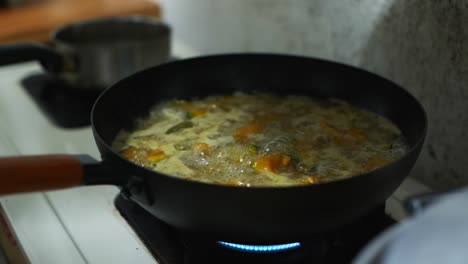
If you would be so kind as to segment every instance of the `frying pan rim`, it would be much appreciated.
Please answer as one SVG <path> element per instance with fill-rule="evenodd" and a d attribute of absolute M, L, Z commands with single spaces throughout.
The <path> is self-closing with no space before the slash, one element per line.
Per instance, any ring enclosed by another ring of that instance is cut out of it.
<path fill-rule="evenodd" d="M 241 52 L 237 53 L 224 53 L 205 55 L 163 63 L 135 73 L 116 82 L 103 91 L 94 102 L 91 113 L 91 124 L 96 140 L 100 141 L 107 151 L 126 164 L 138 170 L 143 169 L 148 173 L 164 177 L 171 180 L 179 181 L 185 184 L 189 183 L 196 185 L 220 188 L 244 190 L 265 190 L 269 191 L 276 190 L 298 190 L 316 188 L 325 185 L 337 185 L 352 181 L 364 179 L 389 168 L 405 159 L 423 145 L 427 134 L 428 126 L 428 121 L 427 114 L 423 106 L 415 96 L 397 83 L 378 74 L 359 67 L 344 63 L 321 58 L 291 54 L 263 52 Z M 305 60 L 313 60 L 317 62 L 345 68 L 355 71 L 361 72 L 379 79 L 390 84 L 401 92 L 406 94 L 416 105 L 422 113 L 423 117 L 423 127 L 419 136 L 416 141 L 403 156 L 392 162 L 383 166 L 363 174 L 359 174 L 348 178 L 339 179 L 328 182 L 322 182 L 306 185 L 276 186 L 254 186 L 248 187 L 224 185 L 220 184 L 203 182 L 189 179 L 185 179 L 152 170 L 136 164 L 130 161 L 114 151 L 100 135 L 95 126 L 95 111 L 101 100 L 115 87 L 120 85 L 120 83 L 129 82 L 133 79 L 161 68 L 170 67 L 174 64 L 207 60 L 219 58 L 227 58 L 230 57 L 278 57 Z"/>

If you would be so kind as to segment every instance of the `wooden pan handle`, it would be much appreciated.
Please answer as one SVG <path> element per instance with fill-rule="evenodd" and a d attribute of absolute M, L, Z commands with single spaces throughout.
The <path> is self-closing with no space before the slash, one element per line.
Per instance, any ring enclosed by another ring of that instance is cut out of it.
<path fill-rule="evenodd" d="M 79 159 L 69 155 L 40 155 L 38 156 L 8 157 L 4 158 L 0 158 L 0 195 L 23 192 L 43 191 L 71 187 L 81 185 L 84 174 L 83 167 Z"/>

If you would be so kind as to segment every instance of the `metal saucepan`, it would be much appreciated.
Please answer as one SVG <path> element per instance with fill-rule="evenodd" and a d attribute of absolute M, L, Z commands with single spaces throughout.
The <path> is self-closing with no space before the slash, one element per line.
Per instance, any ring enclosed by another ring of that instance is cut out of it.
<path fill-rule="evenodd" d="M 266 54 L 235 54 L 203 57 L 173 62 L 151 68 L 133 75 L 120 81 L 101 94 L 94 106 L 91 119 L 94 137 L 102 157 L 103 162 L 94 162 L 85 156 L 62 155 L 54 156 L 13 157 L 0 159 L 0 194 L 95 184 L 114 184 L 122 187 L 122 191 L 156 217 L 185 232 L 202 233 L 204 237 L 233 242 L 265 243 L 293 241 L 339 227 L 354 220 L 380 205 L 391 195 L 410 171 L 420 151 L 426 134 L 427 122 L 425 111 L 419 102 L 404 89 L 385 79 L 360 69 L 332 62 L 312 58 Z M 174 98 L 184 99 L 210 95 L 255 90 L 281 94 L 301 94 L 314 97 L 331 97 L 340 98 L 389 118 L 401 129 L 411 148 L 402 158 L 381 168 L 359 176 L 332 182 L 305 186 L 285 187 L 237 187 L 203 183 L 174 177 L 155 172 L 134 164 L 112 150 L 111 145 L 117 133 L 123 128 L 128 129 L 135 125 L 135 120 L 148 114 L 150 108 L 157 102 Z"/>
<path fill-rule="evenodd" d="M 38 43 L 23 43 L 0 45 L 0 65 L 4 65 L 29 61 L 39 61 L 46 71 L 64 79 L 79 88 L 103 90 L 115 82 L 131 74 L 157 64 L 167 62 L 170 55 L 170 28 L 162 22 L 152 18 L 140 16 L 104 18 L 69 24 L 55 30 L 51 35 L 50 41 L 52 45 L 45 45 Z"/>

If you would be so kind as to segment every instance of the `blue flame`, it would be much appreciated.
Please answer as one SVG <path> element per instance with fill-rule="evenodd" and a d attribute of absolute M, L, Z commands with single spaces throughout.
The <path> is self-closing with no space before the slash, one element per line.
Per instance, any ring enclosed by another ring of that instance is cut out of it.
<path fill-rule="evenodd" d="M 281 252 L 282 251 L 291 250 L 297 248 L 301 246 L 301 243 L 297 242 L 284 244 L 268 245 L 253 245 L 239 244 L 227 242 L 219 241 L 217 243 L 228 248 L 232 249 L 246 252 L 265 253 Z"/>

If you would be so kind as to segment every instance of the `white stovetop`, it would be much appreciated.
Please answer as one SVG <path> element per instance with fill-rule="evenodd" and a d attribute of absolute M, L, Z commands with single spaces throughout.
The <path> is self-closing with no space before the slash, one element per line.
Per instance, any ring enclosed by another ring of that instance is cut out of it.
<path fill-rule="evenodd" d="M 157 263 L 114 207 L 113 201 L 118 192 L 115 186 L 94 186 L 70 189 L 61 191 L 45 192 L 7 196 L 0 198 L 2 208 L 24 253 L 31 263 L 47 264 L 102 263 L 124 264 L 131 263 Z M 35 62 L 0 68 L 0 156 L 51 153 L 86 153 L 98 159 L 100 158 L 90 128 L 66 130 L 58 128 L 50 123 L 31 99 L 20 86 L 19 81 L 25 76 L 42 70 Z M 402 218 L 401 200 L 411 194 L 425 191 L 426 187 L 409 178 L 396 193 L 387 201 L 387 211 L 398 219 Z M 173 48 L 174 54 L 181 57 L 189 57 L 197 54 L 181 45 L 176 44 Z"/>

